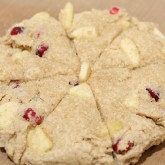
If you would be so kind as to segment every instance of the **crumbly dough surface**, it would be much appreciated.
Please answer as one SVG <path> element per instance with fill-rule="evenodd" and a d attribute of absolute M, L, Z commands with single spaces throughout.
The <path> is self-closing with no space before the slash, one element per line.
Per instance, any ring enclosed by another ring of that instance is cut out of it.
<path fill-rule="evenodd" d="M 61 74 L 62 75 L 73 74 L 78 73 L 80 64 L 73 44 L 68 39 L 64 30 L 58 21 L 54 18 L 45 13 L 38 13 L 30 19 L 16 24 L 12 27 L 7 31 L 5 36 L 1 38 L 0 45 L 1 50 L 0 54 L 2 58 L 0 62 L 0 68 L 1 74 L 0 79 L 1 81 L 16 80 L 34 80 Z M 24 27 L 23 32 L 18 35 L 10 35 L 13 27 Z M 40 47 L 47 47 L 47 51 L 41 51 L 45 48 Z M 44 53 L 36 53 L 39 51 Z"/>
<path fill-rule="evenodd" d="M 112 165 L 128 165 L 137 163 L 143 152 L 153 146 L 162 143 L 165 139 L 165 41 L 165 37 L 154 24 L 142 22 L 131 16 L 123 9 L 115 7 L 109 10 L 100 11 L 95 9 L 79 13 L 74 13 L 72 4 L 68 3 L 60 12 L 58 21 L 47 13 L 42 12 L 35 15 L 31 18 L 16 24 L 9 29 L 4 36 L 0 38 L 0 148 L 5 149 L 6 153 L 13 162 L 17 165 Z"/>

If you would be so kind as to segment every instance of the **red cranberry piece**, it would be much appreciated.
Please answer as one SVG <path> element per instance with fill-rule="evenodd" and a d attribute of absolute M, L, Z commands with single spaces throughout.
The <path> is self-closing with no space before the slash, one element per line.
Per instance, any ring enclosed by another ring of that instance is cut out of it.
<path fill-rule="evenodd" d="M 10 34 L 13 35 L 17 35 L 23 32 L 24 31 L 24 27 L 22 27 L 16 26 L 18 27 L 14 27 L 11 31 Z"/>
<path fill-rule="evenodd" d="M 151 98 L 155 99 L 156 102 L 160 101 L 159 100 L 159 93 L 152 90 L 153 89 L 147 88 L 146 89 L 148 92 Z"/>
<path fill-rule="evenodd" d="M 126 148 L 122 150 L 118 149 L 118 146 L 121 140 L 120 138 L 119 140 L 116 140 L 118 141 L 114 144 L 112 145 L 114 146 L 112 146 L 115 153 L 117 154 L 124 155 L 125 154 L 133 148 L 134 144 L 135 143 L 133 143 L 129 141 L 128 140 L 127 147 Z"/>
<path fill-rule="evenodd" d="M 109 13 L 113 15 L 118 13 L 119 12 L 119 8 L 115 7 L 111 9 L 110 9 Z"/>
<path fill-rule="evenodd" d="M 39 55 L 37 56 L 42 57 L 47 50 L 48 50 L 48 46 L 43 44 L 41 45 L 39 45 L 36 51 L 36 55 Z"/>
<path fill-rule="evenodd" d="M 36 112 L 31 108 L 28 108 L 24 113 L 23 118 L 28 121 L 30 121 L 31 117 L 35 117 L 36 116 Z"/>
<path fill-rule="evenodd" d="M 78 86 L 79 84 L 79 82 L 77 81 L 69 81 L 69 85 L 74 86 Z"/>
<path fill-rule="evenodd" d="M 43 119 L 44 118 L 40 116 L 36 116 L 34 119 L 34 122 L 36 125 L 40 125 L 42 123 Z"/>
<path fill-rule="evenodd" d="M 28 121 L 32 123 L 34 125 L 40 125 L 42 123 L 43 119 L 43 117 L 37 115 L 35 111 L 31 108 L 28 108 L 24 113 L 23 118 Z"/>
<path fill-rule="evenodd" d="M 116 143 L 112 145 L 113 150 L 117 153 L 118 149 L 118 145 L 120 141 L 120 138 L 119 141 L 118 139 Z"/>

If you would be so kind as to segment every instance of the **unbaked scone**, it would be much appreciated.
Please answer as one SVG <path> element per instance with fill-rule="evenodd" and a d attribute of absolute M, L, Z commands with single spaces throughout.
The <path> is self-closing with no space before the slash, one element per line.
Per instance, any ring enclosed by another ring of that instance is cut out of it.
<path fill-rule="evenodd" d="M 32 128 L 37 126 L 35 125 L 40 125 L 59 103 L 67 93 L 68 89 L 72 87 L 69 83 L 77 78 L 74 76 L 59 76 L 32 81 L 26 82 L 13 81 L 8 83 L 1 83 L 0 86 L 1 95 L 0 98 L 1 101 L 0 106 L 0 147 L 4 147 L 9 157 L 18 165 L 23 153 L 26 148 L 27 129 Z"/>
<path fill-rule="evenodd" d="M 110 11 L 106 10 L 102 11 L 94 9 L 90 11 L 86 11 L 79 13 L 75 13 L 75 15 L 72 9 L 70 12 L 63 12 L 69 8 L 67 5 L 61 12 L 59 15 L 59 18 L 65 28 L 64 20 L 68 19 L 68 16 L 71 11 L 72 13 L 72 21 L 68 30 L 68 28 L 66 29 L 69 37 L 72 39 L 75 45 L 77 52 L 78 55 L 80 59 L 81 63 L 86 62 L 90 64 L 90 65 L 94 64 L 97 59 L 102 53 L 107 46 L 110 45 L 113 40 L 124 30 L 132 26 L 133 26 L 132 18 L 127 14 L 125 10 L 121 9 L 118 8 L 118 12 L 115 13 L 117 14 L 109 13 L 113 11 Z"/>
<path fill-rule="evenodd" d="M 165 140 L 165 131 L 164 127 L 157 125 L 150 119 L 128 112 L 120 111 L 116 111 L 116 108 L 112 107 L 109 107 L 109 110 L 105 110 L 101 108 L 102 113 L 108 128 L 112 140 L 113 146 L 114 155 L 115 155 L 117 162 L 116 164 L 121 165 L 126 165 L 135 164 L 141 156 L 143 152 L 149 148 L 154 145 L 158 145 L 159 144 Z"/>
<path fill-rule="evenodd" d="M 165 114 L 164 107 L 165 109 L 164 100 L 164 85 L 165 77 L 164 79 L 165 64 L 152 64 L 144 67 L 139 68 L 135 70 L 131 70 L 127 68 L 117 68 L 105 69 L 99 70 L 92 74 L 89 82 L 94 93 L 98 106 L 103 117 L 110 131 L 110 136 L 113 132 L 112 138 L 114 154 L 119 165 L 124 165 L 135 164 L 138 160 L 144 151 L 154 145 L 157 145 L 165 140 Z"/>
<path fill-rule="evenodd" d="M 0 81 L 15 80 L 30 80 L 39 79 L 55 75 L 64 74 L 62 75 L 77 73 L 79 70 L 79 60 L 76 54 L 75 48 L 71 42 L 67 37 L 63 28 L 57 20 L 44 12 L 42 12 L 35 15 L 31 18 L 29 20 L 25 20 L 12 26 L 6 33 L 6 35 L 0 39 L 0 59 L 1 57 L 0 64 Z"/>
<path fill-rule="evenodd" d="M 5 36 L 0 38 L 0 148 L 5 149 L 7 154 L 14 163 L 18 165 L 80 165 L 126 165 L 135 164 L 139 159 L 145 150 L 154 145 L 158 145 L 165 140 L 165 96 L 165 37 L 154 24 L 142 22 L 131 16 L 123 9 L 116 7 L 109 10 L 102 11 L 94 9 L 80 13 L 74 13 L 74 9 L 71 3 L 67 3 L 65 7 L 60 12 L 58 21 L 44 12 L 39 13 L 29 19 L 14 25 L 7 31 Z"/>
<path fill-rule="evenodd" d="M 107 110 L 111 107 L 115 107 L 117 112 L 119 110 L 122 111 L 127 111 L 136 113 L 138 115 L 144 116 L 153 120 L 156 124 L 161 125 L 165 127 L 165 109 L 164 111 L 165 106 L 164 102 L 165 76 L 165 64 L 152 64 L 144 67 L 139 68 L 135 70 L 124 69 L 120 68 L 107 69 L 98 71 L 92 74 L 90 81 L 91 86 L 99 103 L 101 107 Z"/>
<path fill-rule="evenodd" d="M 165 39 L 161 37 L 158 33 L 159 33 L 159 31 L 155 25 L 151 23 L 145 23 L 137 22 L 137 25 L 129 28 L 130 29 L 127 29 L 112 42 L 112 44 L 108 45 L 108 46 L 101 55 L 99 59 L 96 63 L 94 67 L 94 70 L 104 69 L 108 68 L 117 67 L 136 68 L 141 67 L 152 64 L 158 64 L 165 63 Z M 156 31 L 157 33 L 154 32 Z"/>
<path fill-rule="evenodd" d="M 44 121 L 40 126 L 28 131 L 27 147 L 23 155 L 22 160 L 22 164 L 33 164 L 37 165 L 44 164 L 55 165 L 53 164 L 77 165 L 82 164 L 86 165 L 97 164 L 97 165 L 106 164 L 113 165 L 114 161 L 112 155 L 112 145 L 108 134 L 108 130 L 105 126 L 102 121 L 99 113 L 97 109 L 95 101 L 91 89 L 86 83 L 76 86 L 70 89 L 69 92 L 54 110 Z M 46 142 L 47 144 L 43 144 Z"/>

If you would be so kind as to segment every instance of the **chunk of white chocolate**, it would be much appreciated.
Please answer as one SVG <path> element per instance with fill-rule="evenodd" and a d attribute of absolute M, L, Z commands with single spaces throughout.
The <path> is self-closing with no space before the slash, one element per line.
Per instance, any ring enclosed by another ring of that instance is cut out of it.
<path fill-rule="evenodd" d="M 156 28 L 154 28 L 153 33 L 163 39 L 165 39 L 165 35 Z"/>
<path fill-rule="evenodd" d="M 14 102 L 10 102 L 0 105 L 0 130 L 3 129 L 7 128 L 11 123 L 12 125 L 12 123 L 16 116 L 19 106 L 20 105 Z"/>
<path fill-rule="evenodd" d="M 107 125 L 110 135 L 112 135 L 116 132 L 121 131 L 119 130 L 123 129 L 123 126 L 121 122 L 119 121 L 114 121 L 107 124 Z"/>
<path fill-rule="evenodd" d="M 77 39 L 89 39 L 97 37 L 97 32 L 95 27 L 91 26 L 89 26 L 85 27 L 79 28 L 75 30 L 71 33 L 69 35 L 70 38 Z"/>
<path fill-rule="evenodd" d="M 19 52 L 12 55 L 12 60 L 17 64 L 24 60 L 24 59 L 29 57 L 29 55 L 28 51 L 21 51 L 23 52 Z"/>
<path fill-rule="evenodd" d="M 79 75 L 79 81 L 82 82 L 86 81 L 89 77 L 91 73 L 91 68 L 89 64 L 85 62 L 81 64 L 81 67 Z"/>
<path fill-rule="evenodd" d="M 131 22 L 128 20 L 121 20 L 123 21 L 119 21 L 118 23 L 122 28 L 124 30 L 128 29 L 131 25 Z"/>
<path fill-rule="evenodd" d="M 86 98 L 93 97 L 93 94 L 91 89 L 89 85 L 85 83 L 83 83 L 79 85 L 74 87 L 70 88 L 69 93 L 71 95 L 79 97 L 85 97 Z"/>
<path fill-rule="evenodd" d="M 125 106 L 129 108 L 137 108 L 139 105 L 139 99 L 137 94 L 135 93 L 131 95 L 126 97 L 126 99 L 124 101 Z"/>
<path fill-rule="evenodd" d="M 65 5 L 65 6 L 63 10 L 62 9 L 59 15 L 59 19 L 61 23 L 66 31 L 69 31 L 72 25 L 74 13 L 73 5 L 69 2 Z"/>
<path fill-rule="evenodd" d="M 136 46 L 133 41 L 127 38 L 123 38 L 125 39 L 122 39 L 120 43 L 120 47 L 125 54 L 127 55 L 131 62 L 134 67 L 137 67 L 139 65 L 140 61 L 139 52 Z"/>
<path fill-rule="evenodd" d="M 42 128 L 38 127 L 35 128 L 29 131 L 27 139 L 28 145 L 28 147 L 38 151 L 41 152 L 46 152 L 50 150 L 51 150 L 53 145 L 51 141 L 44 131 L 43 130 Z"/>

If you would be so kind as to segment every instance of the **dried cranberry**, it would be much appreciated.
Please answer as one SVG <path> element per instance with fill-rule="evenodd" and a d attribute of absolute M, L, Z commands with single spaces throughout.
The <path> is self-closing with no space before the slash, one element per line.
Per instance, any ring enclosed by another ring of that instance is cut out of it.
<path fill-rule="evenodd" d="M 13 35 L 17 35 L 23 32 L 24 31 L 24 27 L 22 27 L 16 26 L 18 27 L 14 27 L 11 31 L 10 34 Z"/>
<path fill-rule="evenodd" d="M 28 121 L 32 123 L 34 125 L 40 125 L 42 123 L 43 119 L 43 117 L 37 115 L 35 111 L 31 108 L 28 108 L 24 113 L 23 118 Z"/>
<path fill-rule="evenodd" d="M 37 56 L 42 57 L 47 50 L 48 50 L 48 46 L 43 44 L 41 45 L 39 45 L 36 51 L 36 55 L 39 55 Z"/>
<path fill-rule="evenodd" d="M 30 121 L 31 117 L 35 117 L 36 116 L 36 112 L 31 108 L 28 108 L 24 113 L 23 118 L 28 121 Z"/>
<path fill-rule="evenodd" d="M 147 88 L 146 89 L 148 92 L 151 98 L 155 99 L 156 102 L 160 101 L 159 100 L 159 93 L 152 90 L 153 89 Z"/>
<path fill-rule="evenodd" d="M 36 125 L 40 125 L 42 123 L 43 119 L 44 118 L 40 116 L 36 116 L 34 119 L 34 122 Z"/>
<path fill-rule="evenodd" d="M 110 9 L 109 13 L 113 15 L 118 13 L 119 12 L 119 8 L 115 7 L 111 9 Z"/>
<path fill-rule="evenodd" d="M 127 147 L 126 148 L 122 150 L 118 149 L 118 146 L 121 140 L 120 138 L 119 140 L 116 140 L 118 141 L 114 144 L 112 145 L 114 146 L 112 146 L 115 153 L 118 154 L 123 155 L 127 153 L 127 152 L 131 150 L 134 145 L 134 143 L 133 143 L 129 141 L 128 140 Z"/>

